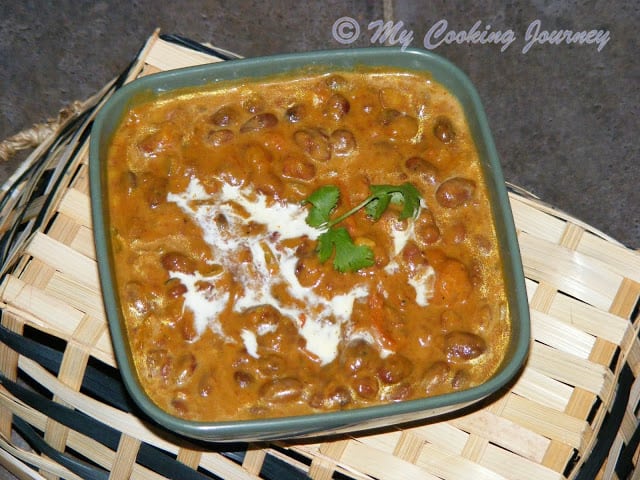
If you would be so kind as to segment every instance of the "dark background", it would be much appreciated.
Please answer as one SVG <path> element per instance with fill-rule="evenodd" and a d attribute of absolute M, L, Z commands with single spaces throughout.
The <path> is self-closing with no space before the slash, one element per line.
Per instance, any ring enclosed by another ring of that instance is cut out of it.
<path fill-rule="evenodd" d="M 149 0 L 101 2 L 75 1 L 0 1 L 0 140 L 55 115 L 74 100 L 84 100 L 124 69 L 157 26 L 164 33 L 176 33 L 248 56 L 319 49 L 379 46 L 368 23 L 379 20 L 403 21 L 403 29 L 413 32 L 412 47 L 422 48 L 424 35 L 440 20 L 448 21 L 448 31 L 467 31 L 480 20 L 480 31 L 494 32 L 512 30 L 516 40 L 504 51 L 496 44 L 444 44 L 433 50 L 456 63 L 475 83 L 488 115 L 507 180 L 522 187 L 633 248 L 640 248 L 639 129 L 640 69 L 638 33 L 640 22 L 640 1 L 541 1 L 521 2 L 409 1 L 229 1 L 153 2 Z M 598 52 L 598 45 L 534 45 L 526 54 L 522 52 L 529 24 L 540 19 L 542 30 L 609 31 L 609 42 Z M 341 44 L 331 35 L 334 22 L 345 15 L 356 20 L 361 29 L 359 39 L 350 45 Z M 0 180 L 4 181 L 22 159 L 18 158 L 1 166 Z"/>

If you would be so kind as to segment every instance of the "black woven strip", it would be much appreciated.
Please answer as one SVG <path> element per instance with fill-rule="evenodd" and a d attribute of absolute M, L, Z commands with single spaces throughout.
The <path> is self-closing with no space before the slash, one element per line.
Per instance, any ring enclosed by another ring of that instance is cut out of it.
<path fill-rule="evenodd" d="M 637 428 L 628 443 L 622 450 L 615 469 L 616 473 L 620 479 L 624 479 L 631 478 L 633 472 L 636 467 L 633 462 L 637 450 L 640 443 L 640 429 Z"/>
<path fill-rule="evenodd" d="M 58 451 L 53 448 L 25 421 L 18 417 L 14 416 L 13 423 L 15 428 L 36 452 L 45 455 L 82 478 L 88 480 L 108 480 L 109 475 L 106 471 L 82 461 L 67 454 Z"/>
<path fill-rule="evenodd" d="M 56 197 L 55 193 L 59 191 L 63 181 L 67 181 L 68 179 L 63 172 L 69 169 L 71 162 L 67 161 L 60 173 L 53 184 L 49 195 L 43 204 L 35 221 L 34 229 L 38 229 L 43 225 L 45 217 L 49 212 L 49 208 L 52 202 Z M 76 157 L 76 156 L 83 147 L 85 141 L 89 136 L 93 122 L 92 120 L 88 122 L 87 118 L 93 110 L 93 108 L 82 113 L 81 116 L 84 120 L 81 126 L 82 130 L 77 141 L 74 146 L 72 151 L 68 158 L 71 159 Z"/>
<path fill-rule="evenodd" d="M 24 182 L 30 182 L 31 189 L 20 193 L 22 195 L 28 197 L 28 201 L 24 205 L 14 221 L 12 231 L 20 226 L 24 217 L 24 213 L 28 207 L 32 199 L 34 190 L 37 188 L 40 178 L 44 172 L 43 165 L 46 164 L 46 159 L 58 148 L 72 137 L 78 124 L 82 120 L 81 116 L 72 119 L 58 134 L 56 138 L 51 144 L 38 158 L 35 162 L 18 177 L 5 196 L 8 199 L 15 189 L 18 186 Z"/>
<path fill-rule="evenodd" d="M 49 371 L 55 374 L 59 371 L 62 355 L 60 352 L 47 346 L 26 338 L 8 329 L 0 324 L 0 342 L 6 345 L 16 352 L 25 357 L 32 359 Z"/>
<path fill-rule="evenodd" d="M 142 444 L 137 457 L 137 463 L 144 466 L 169 479 L 176 480 L 210 480 L 211 478 L 220 479 L 222 478 L 217 476 L 212 477 L 197 471 L 176 460 L 175 458 L 164 451 L 147 444 Z"/>
<path fill-rule="evenodd" d="M 161 34 L 160 37 L 163 40 L 189 48 L 193 50 L 198 51 L 223 60 L 232 60 L 240 57 L 230 55 L 224 52 L 222 52 L 214 48 L 209 47 L 193 40 L 176 34 Z"/>
<path fill-rule="evenodd" d="M 134 408 L 133 403 L 119 377 L 113 377 L 106 373 L 89 365 L 86 370 L 81 387 L 95 397 L 121 410 L 128 412 Z M 57 350 L 11 331 L 0 324 L 0 341 L 21 355 L 36 362 L 50 372 L 57 376 L 62 360 L 63 353 Z"/>
<path fill-rule="evenodd" d="M 52 401 L 35 392 L 12 381 L 0 374 L 0 382 L 13 396 L 57 422 L 98 442 L 113 450 L 117 450 L 121 432 L 83 413 Z M 178 480 L 202 480 L 208 478 L 154 447 L 143 443 L 140 447 L 138 454 L 138 463 L 166 477 Z M 46 448 L 51 448 L 36 433 L 35 438 L 27 428 L 25 432 L 25 438 L 33 448 L 50 455 Z M 60 461 L 64 465 L 71 469 L 67 464 Z M 14 421 L 20 417 L 14 416 Z"/>
<path fill-rule="evenodd" d="M 297 468 L 293 465 L 277 457 L 268 454 L 265 459 L 260 473 L 263 478 L 271 480 L 288 479 L 294 480 L 298 479 L 302 480 L 311 478 L 307 474 Z"/>
<path fill-rule="evenodd" d="M 39 411 L 46 416 L 68 427 L 113 449 L 116 449 L 120 438 L 120 432 L 81 412 L 67 407 L 55 402 L 28 388 L 22 386 L 0 374 L 0 381 L 5 388 L 17 398 L 32 408 Z"/>
<path fill-rule="evenodd" d="M 264 460 L 260 473 L 260 477 L 266 480 L 278 480 L 282 479 L 301 480 L 309 479 L 310 477 L 300 469 L 278 457 L 267 454 Z M 220 454 L 239 464 L 243 463 L 246 453 L 246 444 L 236 444 L 241 448 L 220 452 Z M 274 445 L 273 447 L 285 455 L 293 458 L 296 455 L 292 452 L 278 447 Z"/>
<path fill-rule="evenodd" d="M 612 445 L 621 425 L 629 398 L 631 386 L 634 380 L 633 374 L 629 366 L 625 365 L 620 375 L 617 394 L 610 412 L 606 417 L 599 432 L 597 442 L 590 456 L 585 461 L 575 480 L 590 480 L 594 479 L 604 463 L 605 458 L 608 456 Z"/>

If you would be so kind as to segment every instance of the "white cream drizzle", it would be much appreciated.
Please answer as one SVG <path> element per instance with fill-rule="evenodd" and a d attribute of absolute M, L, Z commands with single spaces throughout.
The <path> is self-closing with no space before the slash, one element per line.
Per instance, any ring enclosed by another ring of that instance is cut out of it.
<path fill-rule="evenodd" d="M 313 288 L 301 286 L 295 274 L 295 268 L 298 260 L 293 249 L 283 247 L 280 241 L 305 236 L 316 239 L 321 232 L 307 225 L 305 219 L 308 212 L 302 205 L 278 203 L 268 204 L 268 199 L 263 195 L 245 191 L 240 187 L 224 184 L 220 194 L 208 194 L 197 178 L 192 178 L 186 190 L 182 193 L 168 195 L 167 200 L 175 203 L 199 225 L 214 257 L 222 264 L 224 270 L 232 272 L 236 281 L 243 286 L 242 294 L 235 299 L 233 306 L 234 311 L 240 312 L 262 305 L 272 305 L 295 322 L 300 333 L 306 341 L 306 349 L 325 364 L 335 359 L 342 334 L 342 325 L 349 320 L 355 299 L 368 296 L 367 290 L 364 286 L 355 287 L 349 293 L 326 298 L 315 293 Z M 227 307 L 230 300 L 229 293 L 220 289 L 206 298 L 196 288 L 197 281 L 202 279 L 197 272 L 192 275 L 172 272 L 186 286 L 185 307 L 193 312 L 197 331 L 200 335 L 208 324 L 216 334 L 225 335 L 216 317 Z M 273 286 L 284 282 L 287 286 L 287 292 L 305 308 L 283 303 L 272 295 Z M 265 334 L 264 329 L 255 333 L 243 328 L 241 336 L 247 350 L 252 356 L 258 356 L 256 335 Z M 234 257 L 228 253 L 242 247 L 248 248 L 252 255 L 252 263 L 239 264 L 229 259 Z M 259 223 L 266 226 L 266 233 L 253 236 L 243 236 L 239 230 L 249 222 Z M 224 228 L 217 224 L 214 219 L 222 212 L 228 221 Z M 265 247 L 276 262 L 275 268 L 269 268 L 265 254 Z"/>
<path fill-rule="evenodd" d="M 306 224 L 307 209 L 298 204 L 272 201 L 264 195 L 225 183 L 219 193 L 209 194 L 199 180 L 193 176 L 184 193 L 168 193 L 167 200 L 174 203 L 202 229 L 204 239 L 210 247 L 213 256 L 226 272 L 230 272 L 237 283 L 243 286 L 242 293 L 233 300 L 233 311 L 240 312 L 262 305 L 271 305 L 295 322 L 300 334 L 306 341 L 306 349 L 325 365 L 336 358 L 344 324 L 349 321 L 355 300 L 369 295 L 366 286 L 357 286 L 347 293 L 327 298 L 316 293 L 312 287 L 305 287 L 300 284 L 295 273 L 297 258 L 294 250 L 281 245 L 282 240 L 306 236 L 314 240 L 322 232 Z M 193 274 L 170 272 L 171 276 L 179 279 L 188 291 L 184 295 L 184 308 L 192 310 L 196 332 L 201 335 L 207 327 L 229 341 L 217 317 L 228 307 L 231 300 L 229 292 L 215 284 L 222 274 L 212 277 L 204 277 L 197 272 Z M 426 305 L 433 289 L 433 269 L 429 267 L 415 273 L 409 281 L 416 291 L 416 303 Z M 259 357 L 257 337 L 277 329 L 272 325 L 258 325 L 255 332 L 247 328 L 241 329 L 241 337 L 247 351 L 252 356 Z M 403 230 L 392 229 L 395 255 L 399 254 L 410 239 L 415 238 L 414 221 Z M 286 284 L 287 293 L 302 307 L 283 302 L 272 295 L 273 287 L 282 283 Z M 251 253 L 252 263 L 238 264 L 229 253 L 247 247 Z M 242 229 L 250 222 L 265 225 L 265 233 L 247 236 L 242 234 Z M 388 274 L 397 271 L 398 264 L 393 260 L 385 267 Z M 208 290 L 197 289 L 197 284 L 202 281 L 208 282 L 212 287 Z M 214 220 L 221 214 L 228 220 L 222 226 Z M 275 265 L 269 265 L 266 255 L 275 260 Z"/>

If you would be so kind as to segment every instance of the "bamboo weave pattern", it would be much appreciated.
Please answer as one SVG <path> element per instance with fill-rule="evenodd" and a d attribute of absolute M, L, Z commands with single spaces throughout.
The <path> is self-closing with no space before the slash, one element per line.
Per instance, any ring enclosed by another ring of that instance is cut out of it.
<path fill-rule="evenodd" d="M 532 321 L 532 346 L 527 365 L 510 389 L 461 414 L 408 426 L 342 437 L 253 445 L 202 445 L 186 441 L 147 423 L 128 399 L 117 374 L 97 276 L 88 191 L 88 133 L 93 116 L 107 97 L 123 83 L 145 74 L 217 60 L 204 45 L 198 50 L 156 34 L 151 37 L 127 71 L 86 103 L 83 111 L 65 120 L 54 136 L 40 145 L 0 192 L 0 252 L 2 256 L 0 354 L 0 460 L 26 478 L 111 478 L 115 479 L 218 478 L 408 479 L 493 479 L 638 478 L 638 406 L 640 402 L 640 351 L 638 307 L 640 296 L 640 255 L 585 225 L 529 196 L 513 191 L 510 196 L 524 264 Z"/>

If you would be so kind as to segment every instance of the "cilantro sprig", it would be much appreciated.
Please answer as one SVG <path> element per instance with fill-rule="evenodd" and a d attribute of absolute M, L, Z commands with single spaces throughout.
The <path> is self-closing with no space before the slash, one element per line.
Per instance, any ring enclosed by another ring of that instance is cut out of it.
<path fill-rule="evenodd" d="M 341 227 L 339 228 L 332 228 L 323 233 L 318 240 L 318 246 L 317 250 L 319 259 L 323 263 L 327 261 L 331 256 L 335 247 L 334 268 L 339 271 L 344 272 L 356 271 L 362 268 L 366 268 L 374 264 L 374 255 L 372 250 L 369 246 L 363 245 L 356 245 L 351 238 L 346 228 Z"/>
<path fill-rule="evenodd" d="M 337 224 L 364 208 L 368 217 L 375 221 L 379 220 L 390 204 L 398 204 L 403 206 L 399 218 L 404 219 L 418 216 L 420 206 L 420 194 L 416 187 L 409 183 L 398 185 L 370 185 L 371 195 L 354 207 L 335 218 L 331 219 L 331 215 L 337 207 L 341 193 L 337 186 L 331 185 L 320 187 L 305 199 L 304 204 L 312 204 L 305 222 L 312 227 L 325 230 L 319 237 L 317 250 L 320 261 L 324 263 L 335 253 L 333 264 L 335 269 L 341 272 L 353 272 L 373 265 L 375 260 L 373 251 L 368 245 L 356 245 L 345 227 L 336 228 Z"/>

